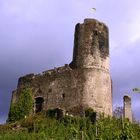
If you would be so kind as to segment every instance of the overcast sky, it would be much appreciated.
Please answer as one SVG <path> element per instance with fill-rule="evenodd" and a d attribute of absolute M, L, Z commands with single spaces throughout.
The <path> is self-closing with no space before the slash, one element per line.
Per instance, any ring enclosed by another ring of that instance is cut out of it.
<path fill-rule="evenodd" d="M 135 117 L 140 120 L 140 114 L 138 109 L 140 108 L 140 94 L 131 92 L 133 87 L 140 87 L 140 26 L 140 0 L 106 0 L 68 0 L 70 1 L 62 0 L 0 0 L 0 122 L 2 123 L 6 120 L 11 98 L 11 91 L 16 88 L 18 79 L 19 77 L 29 73 L 38 73 L 48 69 L 63 65 L 70 62 L 72 58 L 73 46 L 74 28 L 76 23 L 81 22 L 86 18 L 95 18 L 107 24 L 110 32 L 110 60 L 111 74 L 113 82 L 113 103 L 114 107 L 122 105 L 122 100 L 124 93 L 132 97 L 132 104 Z M 93 6 L 98 10 L 94 14 L 91 9 Z"/>

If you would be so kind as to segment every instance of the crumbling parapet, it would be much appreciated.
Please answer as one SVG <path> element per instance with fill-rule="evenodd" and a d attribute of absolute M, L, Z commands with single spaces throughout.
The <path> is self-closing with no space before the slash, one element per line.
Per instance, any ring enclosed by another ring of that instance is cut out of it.
<path fill-rule="evenodd" d="M 128 118 L 132 123 L 132 115 L 131 102 L 131 97 L 127 96 L 125 96 L 123 97 L 124 105 L 124 118 Z"/>

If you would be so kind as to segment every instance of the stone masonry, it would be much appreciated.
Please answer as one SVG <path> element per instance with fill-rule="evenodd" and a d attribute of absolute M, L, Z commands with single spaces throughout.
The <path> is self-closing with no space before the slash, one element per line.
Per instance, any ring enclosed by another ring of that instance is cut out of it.
<path fill-rule="evenodd" d="M 132 115 L 131 102 L 131 98 L 128 96 L 124 96 L 123 101 L 124 99 L 124 118 L 128 118 L 132 123 Z"/>
<path fill-rule="evenodd" d="M 58 108 L 67 112 L 74 115 L 78 115 L 83 116 L 85 108 L 92 108 L 95 112 L 99 113 L 103 113 L 106 115 L 112 116 L 112 86 L 110 74 L 109 61 L 109 41 L 108 28 L 105 24 L 94 19 L 85 19 L 83 24 L 78 23 L 75 28 L 75 35 L 74 44 L 73 59 L 71 63 L 66 65 L 62 67 L 55 68 L 51 70 L 48 70 L 40 74 L 34 75 L 36 74 L 29 74 L 25 76 L 19 78 L 17 88 L 12 95 L 12 103 L 17 102 L 22 89 L 27 87 L 32 89 L 34 99 L 35 103 L 33 111 L 36 112 L 43 110 L 55 109 Z"/>

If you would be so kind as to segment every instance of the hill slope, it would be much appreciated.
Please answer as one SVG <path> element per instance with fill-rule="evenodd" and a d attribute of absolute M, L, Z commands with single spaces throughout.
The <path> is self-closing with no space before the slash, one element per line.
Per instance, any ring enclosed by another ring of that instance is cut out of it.
<path fill-rule="evenodd" d="M 36 116 L 31 116 L 27 118 L 14 123 L 10 123 L 0 126 L 0 140 L 140 140 L 140 126 L 137 124 L 131 124 L 128 120 L 124 120 L 107 117 L 109 118 L 106 118 L 102 117 L 97 121 L 95 123 L 91 122 L 90 118 L 86 118 L 74 117 L 67 116 L 60 120 L 56 120 L 55 118 L 44 117 L 41 115 L 34 115 Z"/>

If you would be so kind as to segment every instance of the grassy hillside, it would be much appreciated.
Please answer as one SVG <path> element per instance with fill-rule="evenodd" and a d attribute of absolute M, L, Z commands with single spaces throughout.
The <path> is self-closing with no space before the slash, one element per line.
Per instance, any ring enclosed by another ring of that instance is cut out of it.
<path fill-rule="evenodd" d="M 34 115 L 36 116 L 31 116 L 27 118 L 14 123 L 9 123 L 0 127 L 0 140 L 140 140 L 140 126 L 137 124 L 131 124 L 128 120 L 124 120 L 112 118 L 107 118 L 101 117 L 96 123 L 92 123 L 90 119 L 89 118 L 71 117 L 67 116 L 60 120 L 56 120 L 55 118 L 44 117 L 41 115 Z"/>

